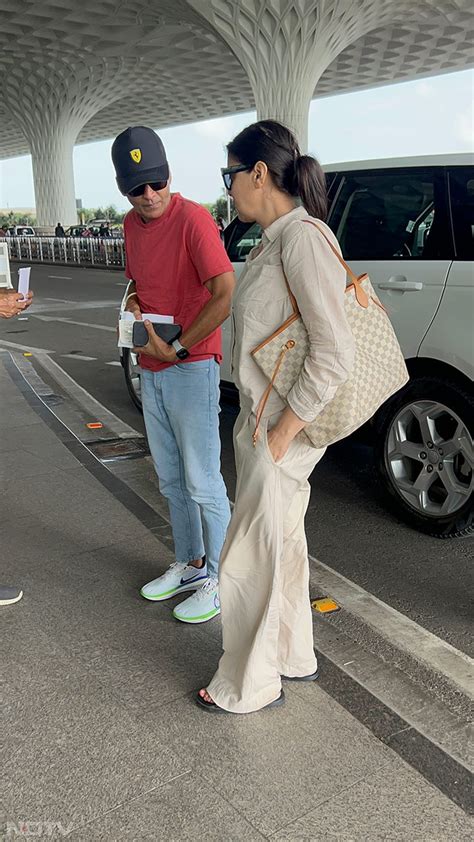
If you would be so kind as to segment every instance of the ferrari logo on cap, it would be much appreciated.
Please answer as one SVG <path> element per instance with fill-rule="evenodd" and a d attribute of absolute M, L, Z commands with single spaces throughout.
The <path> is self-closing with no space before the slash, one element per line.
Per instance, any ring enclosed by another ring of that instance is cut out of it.
<path fill-rule="evenodd" d="M 130 150 L 130 155 L 133 161 L 138 164 L 141 160 L 142 155 L 141 153 L 141 149 L 137 148 L 135 149 Z"/>

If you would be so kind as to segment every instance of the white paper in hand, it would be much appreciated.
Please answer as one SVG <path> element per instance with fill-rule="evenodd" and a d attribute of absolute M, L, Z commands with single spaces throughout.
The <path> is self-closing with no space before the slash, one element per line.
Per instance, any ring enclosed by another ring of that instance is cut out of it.
<path fill-rule="evenodd" d="M 120 311 L 119 328 L 118 347 L 122 347 L 133 348 L 133 326 L 136 320 L 130 311 Z M 153 323 L 159 323 L 174 324 L 174 316 L 150 313 L 143 313 L 142 316 L 143 321 L 148 320 Z"/>
<path fill-rule="evenodd" d="M 148 320 L 153 323 L 161 323 L 174 324 L 174 318 L 173 316 L 151 313 L 142 313 L 142 320 Z"/>
<path fill-rule="evenodd" d="M 119 328 L 118 347 L 122 347 L 133 348 L 133 325 L 135 320 L 133 314 L 128 311 L 120 311 Z"/>
<path fill-rule="evenodd" d="M 29 291 L 29 281 L 30 277 L 31 267 L 23 267 L 19 269 L 18 275 L 19 273 L 18 293 L 22 294 L 25 299 Z"/>

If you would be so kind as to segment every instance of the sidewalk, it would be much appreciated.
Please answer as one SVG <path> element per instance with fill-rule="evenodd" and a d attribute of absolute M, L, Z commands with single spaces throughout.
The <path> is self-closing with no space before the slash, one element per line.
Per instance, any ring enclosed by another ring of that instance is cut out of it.
<path fill-rule="evenodd" d="M 289 840 L 466 840 L 472 838 L 472 826 L 465 814 L 326 694 L 319 685 L 285 686 L 286 707 L 252 715 L 213 717 L 195 706 L 191 694 L 211 677 L 221 650 L 219 621 L 188 627 L 172 619 L 173 601 L 151 605 L 139 597 L 139 586 L 164 570 L 172 559 L 169 549 L 87 470 L 27 402 L 3 364 L 10 356 L 0 351 L 0 542 L 2 582 L 21 585 L 25 595 L 20 603 L 0 608 L 5 746 L 2 760 L 0 798 L 6 840 L 26 834 L 92 842 L 96 840 L 196 840 L 235 842 L 273 838 Z"/>

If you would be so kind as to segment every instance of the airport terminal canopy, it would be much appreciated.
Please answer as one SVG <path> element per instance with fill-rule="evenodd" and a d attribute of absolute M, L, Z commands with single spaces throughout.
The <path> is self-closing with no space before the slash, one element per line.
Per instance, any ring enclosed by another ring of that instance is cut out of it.
<path fill-rule="evenodd" d="M 32 153 L 38 224 L 73 223 L 76 218 L 72 153 L 75 143 L 110 138 L 127 126 L 144 122 L 159 128 L 255 109 L 259 117 L 274 117 L 293 127 L 305 147 L 309 106 L 313 98 L 462 69 L 472 65 L 472 34 L 474 15 L 470 0 L 361 0 L 134 0 L 130 3 L 111 0 L 0 0 L 0 158 Z"/>

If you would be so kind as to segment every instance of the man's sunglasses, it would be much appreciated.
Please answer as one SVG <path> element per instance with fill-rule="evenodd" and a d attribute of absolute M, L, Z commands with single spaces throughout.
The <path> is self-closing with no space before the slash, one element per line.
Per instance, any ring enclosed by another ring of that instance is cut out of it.
<path fill-rule="evenodd" d="M 244 171 L 249 171 L 253 168 L 242 164 L 226 168 L 222 168 L 221 172 L 225 187 L 227 190 L 231 190 L 232 186 L 232 178 L 236 173 Z"/>
<path fill-rule="evenodd" d="M 129 191 L 127 195 L 134 197 L 138 197 L 143 195 L 147 186 L 149 186 L 153 191 L 158 192 L 164 189 L 167 185 L 168 181 L 166 179 L 165 181 L 153 182 L 143 184 L 136 187 Z"/>

